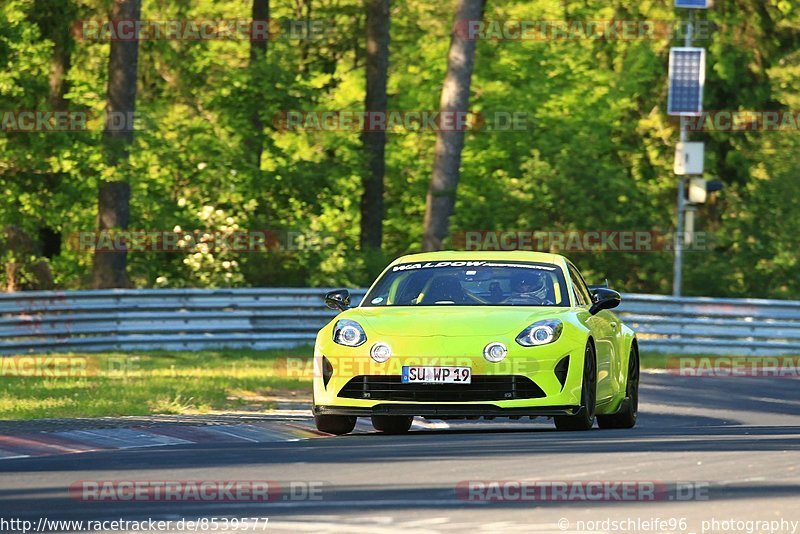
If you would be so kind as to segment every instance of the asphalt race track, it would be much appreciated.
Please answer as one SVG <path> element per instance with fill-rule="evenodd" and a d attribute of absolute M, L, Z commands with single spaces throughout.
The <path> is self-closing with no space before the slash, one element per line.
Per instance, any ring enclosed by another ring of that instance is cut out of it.
<path fill-rule="evenodd" d="M 269 518 L 267 532 L 711 532 L 763 532 L 800 533 L 800 388 L 798 379 L 732 378 L 694 378 L 649 373 L 643 374 L 640 422 L 635 430 L 595 430 L 584 433 L 557 433 L 549 422 L 465 422 L 427 427 L 403 436 L 380 435 L 360 425 L 356 434 L 343 437 L 317 437 L 261 443 L 210 443 L 0 460 L 0 516 L 38 522 L 40 518 L 78 520 L 220 518 Z M 268 502 L 161 502 L 152 500 L 88 502 L 67 492 L 72 483 L 88 480 L 113 481 L 278 481 L 283 491 Z M 573 486 L 575 481 L 624 482 L 667 489 L 650 498 L 616 498 L 605 492 L 602 501 L 519 498 L 519 493 L 469 495 L 461 490 L 468 481 L 506 481 L 493 486 L 506 490 L 522 479 Z M 250 532 L 264 529 L 257 523 L 247 523 Z"/>

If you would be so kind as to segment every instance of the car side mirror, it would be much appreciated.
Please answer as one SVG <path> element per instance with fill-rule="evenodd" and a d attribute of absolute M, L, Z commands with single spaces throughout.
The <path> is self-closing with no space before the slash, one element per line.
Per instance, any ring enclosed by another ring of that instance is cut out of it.
<path fill-rule="evenodd" d="M 325 296 L 325 303 L 328 308 L 339 311 L 346 311 L 350 306 L 350 295 L 348 290 L 343 289 L 328 292 Z"/>
<path fill-rule="evenodd" d="M 621 297 L 619 293 L 610 289 L 602 287 L 598 287 L 592 293 L 592 304 L 589 311 L 591 315 L 595 315 L 600 311 L 606 309 L 612 309 L 617 307 L 621 302 Z"/>

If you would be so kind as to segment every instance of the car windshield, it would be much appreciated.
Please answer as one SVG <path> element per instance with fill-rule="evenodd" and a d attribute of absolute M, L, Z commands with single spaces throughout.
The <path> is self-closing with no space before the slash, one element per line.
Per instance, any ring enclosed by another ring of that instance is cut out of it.
<path fill-rule="evenodd" d="M 564 276 L 561 269 L 556 265 L 527 262 L 452 261 L 411 263 L 395 265 L 383 275 L 364 299 L 362 307 L 403 306 L 569 306 Z"/>

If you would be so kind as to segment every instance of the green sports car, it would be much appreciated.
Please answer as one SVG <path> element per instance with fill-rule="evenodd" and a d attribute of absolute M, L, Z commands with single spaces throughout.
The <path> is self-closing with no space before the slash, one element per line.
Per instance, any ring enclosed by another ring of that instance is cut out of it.
<path fill-rule="evenodd" d="M 350 309 L 350 295 L 345 289 L 326 294 L 326 305 L 341 312 L 317 334 L 314 357 L 313 412 L 318 430 L 339 435 L 353 431 L 357 417 L 371 417 L 374 428 L 387 433 L 408 432 L 415 415 L 428 419 L 552 417 L 559 430 L 589 430 L 597 419 L 600 428 L 631 428 L 636 424 L 639 375 L 638 345 L 634 332 L 609 310 L 620 304 L 620 294 L 605 287 L 588 286 L 575 266 L 561 255 L 519 251 L 511 252 L 437 252 L 400 257 L 385 269 L 358 306 Z"/>

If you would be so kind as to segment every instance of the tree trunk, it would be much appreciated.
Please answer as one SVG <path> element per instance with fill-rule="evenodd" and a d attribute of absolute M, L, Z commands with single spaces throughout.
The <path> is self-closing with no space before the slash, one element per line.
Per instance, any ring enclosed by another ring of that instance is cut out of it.
<path fill-rule="evenodd" d="M 251 38 L 249 57 L 249 65 L 252 78 L 254 99 L 251 112 L 250 120 L 252 127 L 252 136 L 246 142 L 246 147 L 256 172 L 260 169 L 263 150 L 263 135 L 264 125 L 260 112 L 263 106 L 261 97 L 263 90 L 261 76 L 258 75 L 259 71 L 258 63 L 266 57 L 269 34 L 269 27 L 270 7 L 269 0 L 253 0 L 252 7 L 252 19 L 255 24 L 266 24 L 267 30 L 266 34 L 255 33 Z"/>
<path fill-rule="evenodd" d="M 41 255 L 35 239 L 19 227 L 11 225 L 0 231 L 0 258 L 6 250 L 11 252 L 10 260 L 5 263 L 6 286 L 5 290 L 9 292 L 28 290 L 49 290 L 55 288 L 49 262 L 35 258 Z"/>
<path fill-rule="evenodd" d="M 360 242 L 361 250 L 380 249 L 382 242 L 382 231 L 384 210 L 383 203 L 384 188 L 386 132 L 382 130 L 378 131 L 370 131 L 367 127 L 362 134 L 367 166 L 365 175 L 362 180 L 363 190 L 361 201 L 361 227 Z M 366 0 L 367 17 L 366 22 L 366 91 L 365 108 L 367 112 L 385 112 L 387 108 L 387 87 L 389 56 L 390 26 L 390 0 Z"/>
<path fill-rule="evenodd" d="M 423 250 L 428 251 L 440 250 L 449 230 L 449 218 L 453 214 L 465 133 L 462 129 L 455 128 L 447 131 L 441 129 L 437 134 L 433 171 L 426 201 L 426 210 L 424 222 Z M 476 39 L 465 39 L 463 34 L 455 29 L 468 27 L 468 21 L 481 20 L 485 0 L 457 0 L 455 21 L 448 56 L 448 64 L 440 101 L 440 112 L 445 113 L 466 113 L 468 109 L 470 89 L 476 45 Z"/>
<path fill-rule="evenodd" d="M 20 290 L 20 283 L 18 274 L 20 270 L 20 264 L 13 262 L 8 262 L 5 264 L 6 278 L 6 286 L 5 291 L 10 293 L 12 292 L 16 292 Z"/>
<path fill-rule="evenodd" d="M 130 146 L 133 141 L 133 117 L 135 112 L 138 52 L 138 40 L 113 40 L 110 45 L 106 110 L 107 114 L 103 135 L 107 164 L 120 168 L 127 163 Z M 130 185 L 124 180 L 101 183 L 98 192 L 98 230 L 127 229 L 129 216 Z M 93 279 L 94 288 L 127 287 L 126 251 L 112 252 L 95 252 Z M 141 0 L 114 0 L 111 20 L 140 20 Z"/>
<path fill-rule="evenodd" d="M 128 229 L 129 218 L 130 187 L 127 182 L 104 182 L 100 183 L 98 198 L 98 228 L 100 232 L 108 231 L 112 234 L 114 229 Z M 94 263 L 94 287 L 99 289 L 106 288 L 120 288 L 127 287 L 126 259 L 126 251 L 111 251 L 105 250 L 95 252 Z"/>
<path fill-rule="evenodd" d="M 300 73 L 305 73 L 308 68 L 309 48 L 312 17 L 313 5 L 313 0 L 295 0 L 295 17 L 297 21 L 305 24 L 305 31 L 309 32 L 308 36 L 299 40 L 298 44 L 300 51 L 300 63 L 298 69 Z"/>
<path fill-rule="evenodd" d="M 71 46 L 62 42 L 56 42 L 54 46 L 53 57 L 51 63 L 51 70 L 49 82 L 50 88 L 49 101 L 51 110 L 61 111 L 66 109 L 66 103 L 65 96 L 67 89 L 66 76 L 71 66 Z"/>
<path fill-rule="evenodd" d="M 73 25 L 78 18 L 78 9 L 73 0 L 34 0 L 34 18 L 43 37 L 53 42 L 53 46 L 50 67 L 48 103 L 50 111 L 67 111 L 68 102 L 65 97 L 69 89 L 69 84 L 67 79 L 71 66 L 71 56 L 75 43 L 72 31 Z M 46 227 L 40 227 L 40 244 L 43 249 L 47 249 L 46 257 L 51 258 L 60 254 L 60 231 Z M 52 172 L 47 175 L 44 182 L 54 189 L 61 188 L 65 172 Z"/>
<path fill-rule="evenodd" d="M 53 47 L 49 80 L 49 92 L 48 103 L 51 110 L 58 111 L 66 110 L 67 103 L 64 99 L 68 89 L 66 78 L 71 66 L 71 56 L 74 46 L 72 27 L 78 17 L 78 9 L 73 0 L 35 0 L 33 17 L 37 24 L 43 37 L 53 42 Z"/>

